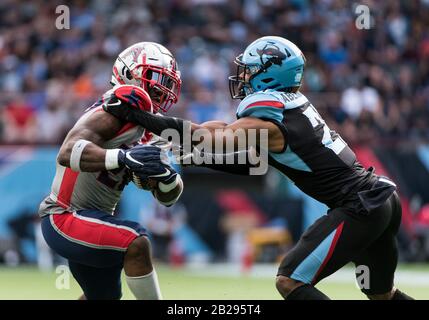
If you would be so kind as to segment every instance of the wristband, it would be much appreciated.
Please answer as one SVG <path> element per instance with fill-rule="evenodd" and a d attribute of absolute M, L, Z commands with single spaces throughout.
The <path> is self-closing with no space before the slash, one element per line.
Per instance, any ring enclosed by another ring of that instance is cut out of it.
<path fill-rule="evenodd" d="M 78 139 L 73 146 L 70 157 L 70 167 L 73 171 L 77 172 L 81 172 L 80 165 L 81 157 L 84 149 L 86 145 L 90 143 L 90 141 L 82 139 Z"/>
<path fill-rule="evenodd" d="M 106 170 L 112 170 L 120 167 L 119 162 L 119 154 L 121 151 L 121 149 L 107 149 L 106 151 L 105 160 L 105 164 Z"/>

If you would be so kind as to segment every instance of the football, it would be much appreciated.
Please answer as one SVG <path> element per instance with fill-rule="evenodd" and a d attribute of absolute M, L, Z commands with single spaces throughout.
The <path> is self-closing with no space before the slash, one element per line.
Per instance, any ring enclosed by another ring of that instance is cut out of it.
<path fill-rule="evenodd" d="M 165 193 L 159 190 L 158 187 L 155 187 L 152 192 L 155 198 L 162 204 L 169 206 L 173 204 L 178 200 L 182 193 L 184 187 L 182 179 L 178 176 L 179 177 L 177 186 L 173 189 L 168 192 Z"/>
<path fill-rule="evenodd" d="M 157 181 L 154 180 L 149 178 L 147 179 L 143 179 L 135 174 L 136 173 L 132 173 L 132 179 L 133 183 L 137 186 L 137 188 L 150 191 L 155 190 L 157 187 Z"/>

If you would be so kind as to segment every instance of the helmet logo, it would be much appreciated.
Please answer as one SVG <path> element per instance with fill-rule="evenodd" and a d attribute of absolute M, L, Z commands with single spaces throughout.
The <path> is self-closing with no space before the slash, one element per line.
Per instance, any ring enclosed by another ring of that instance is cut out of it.
<path fill-rule="evenodd" d="M 125 60 L 126 60 L 130 57 L 131 57 L 131 61 L 132 63 L 136 63 L 138 62 L 138 58 L 142 51 L 143 51 L 144 47 L 138 46 L 136 47 L 130 49 L 132 50 L 130 50 L 124 54 L 122 58 Z"/>
<path fill-rule="evenodd" d="M 272 64 L 278 65 L 280 66 L 282 65 L 282 61 L 286 58 L 286 54 L 280 51 L 280 50 L 276 45 L 267 43 L 262 49 L 257 49 L 256 51 L 259 56 L 260 56 L 261 64 L 265 66 L 266 65 L 268 64 L 267 68 L 268 67 Z"/>

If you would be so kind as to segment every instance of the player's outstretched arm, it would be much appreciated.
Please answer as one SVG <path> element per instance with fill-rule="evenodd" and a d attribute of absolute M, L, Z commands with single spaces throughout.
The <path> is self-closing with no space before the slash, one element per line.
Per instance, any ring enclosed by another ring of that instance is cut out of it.
<path fill-rule="evenodd" d="M 268 164 L 267 159 L 260 153 L 269 150 L 275 152 L 283 151 L 286 142 L 284 133 L 278 126 L 272 122 L 249 117 L 238 120 L 231 124 L 223 123 L 219 121 L 212 121 L 204 123 L 198 126 L 194 125 L 194 132 L 202 131 L 205 136 L 200 144 L 205 151 L 198 158 L 204 157 L 205 161 L 197 164 L 214 170 L 243 175 L 258 174 L 263 174 L 267 171 L 257 169 L 262 167 L 267 168 Z M 219 148 L 207 152 L 207 146 L 211 146 L 220 145 L 221 142 L 224 147 L 220 151 Z M 210 140 L 209 144 L 204 142 Z M 194 150 L 200 147 L 196 146 Z"/>
<path fill-rule="evenodd" d="M 213 146 L 222 138 L 224 142 L 231 138 L 233 140 L 235 150 L 239 150 L 239 139 L 240 135 L 244 134 L 246 139 L 249 138 L 249 133 L 253 131 L 256 133 L 257 144 L 267 147 L 269 151 L 276 152 L 282 151 L 287 142 L 284 131 L 274 122 L 252 117 L 247 117 L 239 119 L 231 124 L 223 123 L 219 121 L 212 121 L 200 125 L 187 120 L 173 117 L 162 116 L 139 110 L 134 110 L 130 108 L 123 108 L 113 105 L 103 105 L 104 110 L 113 115 L 119 119 L 140 125 L 158 136 L 163 136 L 164 130 L 171 129 L 178 133 L 180 139 L 180 143 L 184 145 L 186 137 L 190 138 L 189 134 L 194 137 L 197 133 L 201 139 L 190 141 L 191 144 L 197 144 L 205 140 L 211 140 Z M 266 140 L 261 141 L 261 137 L 267 137 Z"/>
<path fill-rule="evenodd" d="M 219 121 L 212 121 L 204 123 L 200 125 L 194 124 L 191 125 L 192 133 L 201 131 L 203 135 L 202 141 L 206 139 L 211 140 L 212 145 L 219 144 L 222 139 L 222 146 L 234 145 L 234 150 L 225 150 L 230 152 L 234 152 L 242 150 L 246 150 L 252 147 L 257 148 L 261 147 L 272 152 L 281 152 L 284 148 L 286 142 L 284 133 L 279 126 L 270 121 L 263 120 L 258 118 L 250 117 L 246 117 L 237 120 L 230 124 L 223 123 Z"/>

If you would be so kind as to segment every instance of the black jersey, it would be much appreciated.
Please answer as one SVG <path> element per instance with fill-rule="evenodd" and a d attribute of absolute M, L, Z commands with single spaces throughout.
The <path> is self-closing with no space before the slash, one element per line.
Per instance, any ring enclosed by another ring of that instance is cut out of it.
<path fill-rule="evenodd" d="M 269 152 L 269 164 L 278 169 L 288 177 L 305 193 L 332 208 L 342 206 L 358 198 L 358 192 L 371 189 L 378 179 L 371 170 L 364 169 L 357 160 L 354 153 L 337 133 L 329 128 L 314 107 L 302 93 L 285 93 L 272 90 L 267 90 L 250 94 L 238 105 L 237 118 L 251 116 L 274 122 L 279 126 L 285 136 L 286 144 L 283 151 L 278 153 Z"/>

